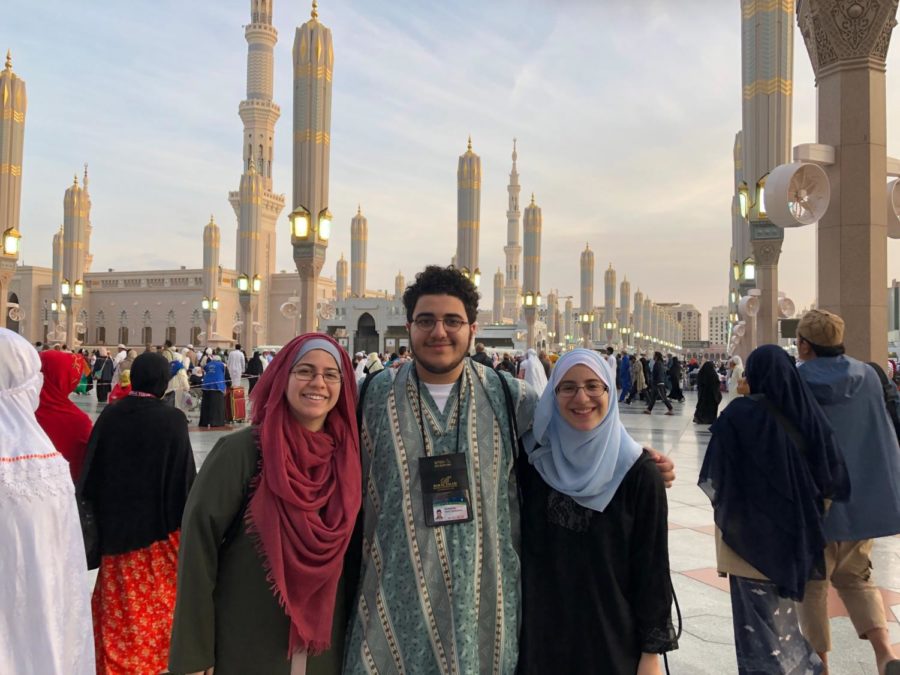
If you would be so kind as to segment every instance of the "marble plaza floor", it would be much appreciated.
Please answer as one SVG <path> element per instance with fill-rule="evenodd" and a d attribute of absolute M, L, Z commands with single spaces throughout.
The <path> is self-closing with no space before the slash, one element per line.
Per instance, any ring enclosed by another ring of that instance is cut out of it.
<path fill-rule="evenodd" d="M 730 603 L 726 580 L 716 575 L 712 512 L 706 495 L 695 485 L 710 434 L 707 427 L 692 424 L 692 415 L 696 399 L 694 392 L 685 392 L 685 404 L 675 403 L 675 416 L 664 416 L 665 407 L 657 405 L 652 416 L 642 415 L 643 405 L 638 402 L 620 408 L 623 421 L 635 439 L 671 456 L 675 462 L 677 477 L 675 484 L 667 493 L 669 509 L 669 548 L 673 582 L 683 618 L 683 631 L 679 649 L 669 656 L 671 672 L 693 675 L 730 675 L 737 672 L 734 656 Z M 833 591 L 829 603 L 834 650 L 831 657 L 831 675 L 870 675 L 875 672 L 874 659 L 868 642 L 857 638 L 845 609 Z M 892 640 L 900 654 L 900 536 L 877 540 L 873 551 L 874 579 L 883 595 Z M 198 469 L 218 439 L 234 429 L 200 430 L 196 413 L 189 418 L 191 439 Z M 72 398 L 77 404 L 94 418 L 99 413 L 93 395 Z M 94 572 L 88 582 L 93 582 Z"/>

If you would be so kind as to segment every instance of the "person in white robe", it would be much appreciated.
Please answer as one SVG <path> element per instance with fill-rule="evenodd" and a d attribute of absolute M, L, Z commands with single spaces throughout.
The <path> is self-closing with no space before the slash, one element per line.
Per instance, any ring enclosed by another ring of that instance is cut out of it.
<path fill-rule="evenodd" d="M 526 358 L 521 365 L 524 380 L 534 389 L 538 396 L 542 394 L 548 382 L 544 368 L 538 357 L 537 352 L 533 349 L 528 349 L 526 353 Z"/>
<path fill-rule="evenodd" d="M 241 349 L 241 345 L 236 345 L 236 348 L 229 353 L 227 359 L 227 366 L 233 387 L 243 386 L 241 382 L 246 365 L 246 357 Z"/>
<path fill-rule="evenodd" d="M 35 418 L 43 381 L 40 358 L 28 341 L 10 330 L 0 328 L 0 448 L 0 622 L 0 673 L 46 675 L 93 675 L 96 671 L 87 564 L 72 479 L 67 461 L 56 449 Z"/>

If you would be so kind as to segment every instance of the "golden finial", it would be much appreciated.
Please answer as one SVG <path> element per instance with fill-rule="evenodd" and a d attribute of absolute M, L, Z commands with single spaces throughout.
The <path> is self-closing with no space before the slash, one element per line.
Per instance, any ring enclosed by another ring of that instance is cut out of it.
<path fill-rule="evenodd" d="M 472 151 L 472 142 L 471 135 L 468 136 L 467 150 L 470 152 Z"/>
<path fill-rule="evenodd" d="M 5 67 L 7 70 L 11 70 L 12 68 L 11 54 L 11 50 L 9 49 L 8 48 L 6 58 Z"/>
<path fill-rule="evenodd" d="M 318 7 L 317 0 L 313 0 L 312 4 L 311 17 L 313 20 L 317 20 L 318 16 Z"/>
<path fill-rule="evenodd" d="M 358 208 L 357 215 L 361 215 L 361 204 L 358 203 Z"/>
<path fill-rule="evenodd" d="M 77 186 L 78 184 L 78 177 L 76 172 L 74 175 L 74 186 Z"/>
<path fill-rule="evenodd" d="M 215 224 L 214 221 L 214 216 L 211 212 L 210 217 L 209 224 Z"/>

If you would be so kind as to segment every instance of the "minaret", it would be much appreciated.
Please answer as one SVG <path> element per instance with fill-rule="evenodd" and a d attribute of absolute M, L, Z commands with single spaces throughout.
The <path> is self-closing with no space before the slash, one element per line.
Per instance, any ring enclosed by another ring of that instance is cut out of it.
<path fill-rule="evenodd" d="M 604 308 L 604 322 L 612 324 L 616 323 L 615 305 L 616 303 L 616 272 L 611 263 L 604 274 L 604 297 L 605 301 Z M 616 339 L 617 328 L 612 328 L 605 331 L 606 340 L 607 344 L 613 344 Z"/>
<path fill-rule="evenodd" d="M 85 244 L 83 270 L 83 274 L 87 275 L 90 271 L 93 259 L 93 256 L 90 250 L 90 240 L 93 230 L 91 220 L 91 216 L 92 204 L 89 191 L 88 163 L 85 163 L 83 177 L 83 193 L 87 214 L 87 218 L 85 226 Z"/>
<path fill-rule="evenodd" d="M 589 318 L 593 313 L 594 303 L 594 284 L 595 262 L 593 252 L 587 243 L 585 250 L 581 253 L 580 264 L 581 277 L 580 300 L 580 315 L 583 341 L 585 346 L 589 347 L 592 339 L 592 323 Z"/>
<path fill-rule="evenodd" d="M 84 291 L 84 281 L 89 244 L 89 220 L 90 216 L 89 201 L 83 187 L 78 184 L 77 173 L 72 184 L 66 191 L 64 198 L 64 216 L 63 235 L 64 239 L 63 258 L 63 290 L 62 299 L 67 311 L 66 320 L 66 342 L 71 347 L 77 346 L 78 342 L 74 327 L 77 315 L 82 307 Z"/>
<path fill-rule="evenodd" d="M 505 286 L 504 285 L 504 273 L 499 267 L 493 278 L 493 295 L 492 318 L 492 323 L 499 324 L 503 322 L 505 306 L 504 299 Z"/>
<path fill-rule="evenodd" d="M 465 274 L 477 282 L 480 276 L 479 261 L 480 211 L 481 181 L 481 159 L 472 150 L 471 136 L 469 137 L 467 151 L 459 157 L 457 177 L 457 216 L 458 220 L 456 266 Z"/>
<path fill-rule="evenodd" d="M 762 0 L 741 0 L 742 20 L 742 147 L 743 153 L 742 174 L 749 197 L 749 237 L 755 260 L 755 286 L 761 291 L 759 312 L 757 316 L 757 337 L 760 344 L 777 343 L 778 301 L 778 278 L 777 267 L 784 235 L 783 229 L 773 225 L 766 215 L 763 196 L 765 178 L 773 168 L 791 161 L 792 76 L 793 66 L 793 0 L 785 0 L 775 3 Z"/>
<path fill-rule="evenodd" d="M 63 278 L 64 237 L 64 227 L 61 225 L 58 231 L 53 235 L 52 246 L 52 262 L 51 285 L 51 300 L 58 302 L 61 300 L 61 286 Z"/>
<path fill-rule="evenodd" d="M 236 244 L 236 271 L 247 278 L 246 290 L 239 291 L 243 317 L 241 344 L 250 353 L 256 343 L 266 344 L 270 320 L 269 309 L 270 285 L 276 262 L 276 223 L 284 207 L 284 195 L 272 193 L 272 176 L 275 125 L 280 115 L 280 107 L 273 102 L 273 54 L 278 34 L 272 23 L 272 0 L 250 0 L 251 23 L 245 27 L 245 38 L 248 44 L 246 99 L 239 104 L 239 115 L 243 121 L 242 150 L 242 173 L 238 190 L 228 193 L 238 221 Z M 255 321 L 261 326 L 260 332 L 253 331 Z"/>
<path fill-rule="evenodd" d="M 639 288 L 634 295 L 633 328 L 634 333 L 633 344 L 639 352 L 642 347 L 643 343 L 644 324 L 643 319 L 643 305 L 644 295 Z M 639 338 L 637 334 L 641 334 Z"/>
<path fill-rule="evenodd" d="M 517 158 L 516 139 L 513 139 L 512 168 L 509 175 L 508 194 L 507 227 L 507 244 L 504 248 L 506 259 L 506 275 L 504 285 L 502 307 L 503 317 L 514 323 L 518 320 L 521 292 L 519 269 L 522 250 L 520 244 L 520 220 L 519 197 L 521 188 L 519 184 L 519 175 L 517 171 Z"/>
<path fill-rule="evenodd" d="M 367 244 L 368 234 L 367 219 L 362 215 L 360 205 L 358 211 L 351 221 L 351 297 L 365 297 L 366 287 L 367 259 Z"/>
<path fill-rule="evenodd" d="M 546 322 L 548 333 L 550 333 L 548 343 L 554 350 L 559 342 L 559 329 L 558 302 L 558 290 L 553 290 L 547 294 L 547 317 Z"/>
<path fill-rule="evenodd" d="M 535 347 L 534 332 L 534 325 L 536 318 L 536 312 L 541 300 L 540 281 L 542 214 L 540 207 L 536 203 L 532 193 L 530 205 L 525 208 L 523 221 L 524 227 L 524 264 L 523 293 L 526 298 L 531 294 L 534 298 L 533 305 L 529 307 L 527 298 L 524 306 L 524 312 L 526 320 L 528 333 L 527 348 Z"/>
<path fill-rule="evenodd" d="M 5 326 L 7 317 L 7 300 L 9 293 L 9 285 L 14 274 L 19 256 L 20 218 L 22 167 L 25 119 L 27 105 L 26 84 L 12 71 L 11 53 L 7 51 L 5 67 L 0 73 L 0 104 L 2 111 L 0 118 L 0 325 Z M 7 241 L 10 247 L 7 251 Z"/>
<path fill-rule="evenodd" d="M 620 285 L 620 294 L 619 315 L 618 324 L 623 346 L 628 346 L 629 339 L 628 337 L 629 333 L 624 331 L 630 331 L 634 328 L 630 325 L 631 291 L 631 287 L 626 275 Z"/>
<path fill-rule="evenodd" d="M 650 298 L 645 296 L 642 309 L 642 332 L 644 335 L 644 346 L 647 351 L 652 349 L 653 332 L 652 311 L 652 302 Z"/>
<path fill-rule="evenodd" d="M 204 301 L 202 305 L 205 323 L 206 338 L 208 345 L 215 333 L 215 326 L 214 321 L 218 305 L 218 291 L 220 248 L 221 237 L 219 228 L 211 214 L 210 219 L 203 231 L 203 269 L 202 273 Z"/>
<path fill-rule="evenodd" d="M 566 336 L 574 336 L 573 329 L 573 302 L 571 297 L 566 299 L 565 306 L 565 312 L 563 320 L 563 329 Z"/>
<path fill-rule="evenodd" d="M 331 215 L 329 211 L 329 180 L 332 79 L 334 56 L 331 31 L 318 20 L 317 4 L 314 0 L 310 20 L 297 28 L 293 49 L 294 81 L 294 114 L 292 219 L 305 215 L 307 225 L 306 232 L 298 235 L 296 227 L 292 240 L 295 261 L 301 279 L 300 302 L 300 332 L 316 331 L 316 284 L 324 262 L 331 228 Z"/>
<path fill-rule="evenodd" d="M 406 289 L 406 283 L 405 278 L 402 273 L 402 271 L 398 271 L 398 273 L 395 279 L 395 299 L 399 301 L 402 297 Z"/>
<path fill-rule="evenodd" d="M 347 297 L 348 271 L 348 263 L 344 257 L 343 252 L 336 264 L 336 300 L 341 301 Z"/>

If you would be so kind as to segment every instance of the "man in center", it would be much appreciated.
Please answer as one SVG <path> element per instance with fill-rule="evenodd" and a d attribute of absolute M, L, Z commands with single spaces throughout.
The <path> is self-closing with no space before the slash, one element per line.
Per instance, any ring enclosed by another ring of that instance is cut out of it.
<path fill-rule="evenodd" d="M 467 358 L 476 330 L 478 291 L 457 269 L 428 266 L 403 295 L 413 361 L 374 376 L 363 401 L 361 435 L 364 501 L 361 581 L 354 605 L 344 673 L 401 673 L 461 675 L 471 673 L 513 674 L 517 665 L 520 605 L 519 506 L 514 476 L 510 421 L 500 374 Z M 537 396 L 523 381 L 506 377 L 520 435 L 531 427 Z M 658 456 L 659 467 L 668 482 L 674 478 L 672 462 Z"/>

